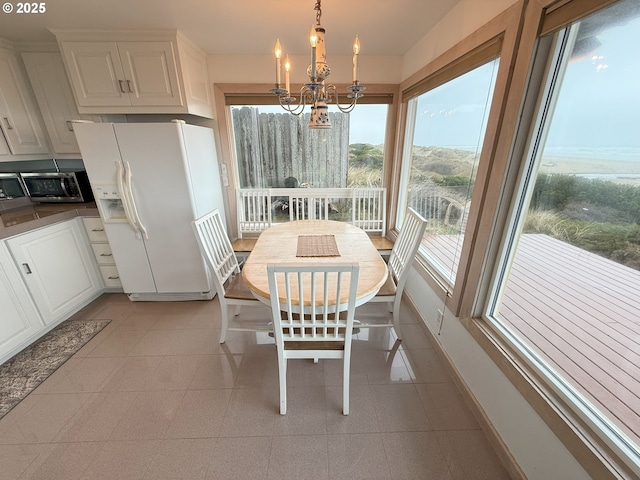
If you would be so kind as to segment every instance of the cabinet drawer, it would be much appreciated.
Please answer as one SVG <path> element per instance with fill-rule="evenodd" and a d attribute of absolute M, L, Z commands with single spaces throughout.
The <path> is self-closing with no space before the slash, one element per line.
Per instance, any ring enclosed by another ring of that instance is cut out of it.
<path fill-rule="evenodd" d="M 100 271 L 102 275 L 104 281 L 105 287 L 110 288 L 116 287 L 118 288 L 122 288 L 122 284 L 116 267 L 114 266 L 100 266 Z"/>
<path fill-rule="evenodd" d="M 97 243 L 95 244 L 91 244 L 96 260 L 99 265 L 111 265 L 115 264 L 111 250 L 110 245 L 105 243 Z"/>
<path fill-rule="evenodd" d="M 88 236 L 90 242 L 106 242 L 108 241 L 104 230 L 104 226 L 101 219 L 98 217 L 84 217 L 83 220 L 84 226 Z"/>

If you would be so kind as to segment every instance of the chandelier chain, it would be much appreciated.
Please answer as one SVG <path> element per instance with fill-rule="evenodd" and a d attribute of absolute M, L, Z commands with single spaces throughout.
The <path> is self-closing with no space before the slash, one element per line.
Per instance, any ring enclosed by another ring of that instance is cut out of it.
<path fill-rule="evenodd" d="M 314 7 L 314 10 L 316 10 L 316 23 L 317 25 L 321 25 L 321 14 L 322 16 L 321 7 L 321 0 L 316 0 L 316 3 Z"/>

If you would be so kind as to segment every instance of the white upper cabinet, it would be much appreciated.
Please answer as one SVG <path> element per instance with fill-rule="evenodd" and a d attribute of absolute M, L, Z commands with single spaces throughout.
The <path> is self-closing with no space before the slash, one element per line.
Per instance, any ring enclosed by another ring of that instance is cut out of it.
<path fill-rule="evenodd" d="M 73 129 L 72 120 L 94 120 L 99 121 L 99 117 L 79 114 L 75 102 L 67 77 L 61 55 L 55 52 L 47 53 L 23 52 L 22 56 L 30 82 L 35 94 L 54 152 L 58 154 L 79 154 L 80 152 Z"/>
<path fill-rule="evenodd" d="M 63 42 L 63 47 L 72 82 L 76 91 L 78 106 L 82 107 L 103 106 L 183 106 L 177 76 L 177 69 L 171 42 Z"/>
<path fill-rule="evenodd" d="M 11 153 L 4 137 L 1 130 L 0 131 L 0 159 L 1 161 L 3 155 L 10 155 Z"/>
<path fill-rule="evenodd" d="M 49 150 L 44 129 L 41 121 L 40 114 L 28 86 L 28 81 L 18 62 L 16 52 L 0 47 L 0 127 L 11 153 L 15 155 L 22 154 L 48 154 Z M 0 154 L 3 149 L 0 145 Z"/>
<path fill-rule="evenodd" d="M 117 33 L 65 32 L 55 31 L 60 47 L 78 108 L 81 113 L 114 114 L 126 113 L 169 114 L 188 113 L 210 118 L 212 113 L 205 54 L 197 49 L 179 34 L 127 34 Z"/>

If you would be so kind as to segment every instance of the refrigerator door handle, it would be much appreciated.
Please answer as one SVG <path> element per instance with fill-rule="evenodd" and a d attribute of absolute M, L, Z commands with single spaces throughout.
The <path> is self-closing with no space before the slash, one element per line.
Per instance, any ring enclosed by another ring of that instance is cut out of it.
<path fill-rule="evenodd" d="M 148 233 L 141 220 L 135 202 L 132 187 L 132 175 L 131 168 L 129 162 L 124 162 L 125 174 L 125 184 L 129 198 L 130 206 L 135 222 L 144 238 L 147 240 L 149 239 Z"/>
<path fill-rule="evenodd" d="M 121 199 L 126 219 L 138 238 L 141 238 L 140 230 L 138 226 L 135 222 L 134 217 L 131 211 L 124 182 L 125 181 L 122 163 L 120 161 L 116 161 L 116 172 L 117 184 Z"/>

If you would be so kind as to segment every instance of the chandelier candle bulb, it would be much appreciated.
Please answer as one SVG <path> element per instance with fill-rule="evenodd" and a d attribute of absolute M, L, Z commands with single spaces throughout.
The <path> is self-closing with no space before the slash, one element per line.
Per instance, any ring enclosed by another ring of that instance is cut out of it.
<path fill-rule="evenodd" d="M 356 35 L 353 46 L 353 81 L 355 84 L 358 80 L 358 57 L 360 50 L 360 43 L 357 35 Z"/>
<path fill-rule="evenodd" d="M 310 36 L 310 42 L 312 50 L 311 53 L 311 80 L 315 82 L 316 74 L 316 50 L 317 42 L 318 38 L 316 34 L 315 26 L 312 26 Z"/>
<path fill-rule="evenodd" d="M 290 92 L 290 63 L 288 55 L 287 56 L 285 60 L 285 81 L 287 93 L 287 98 L 291 97 Z"/>
<path fill-rule="evenodd" d="M 281 62 L 280 58 L 282 53 L 282 51 L 281 45 L 278 38 L 275 45 L 276 68 L 276 84 L 278 88 L 279 88 L 281 81 Z"/>

